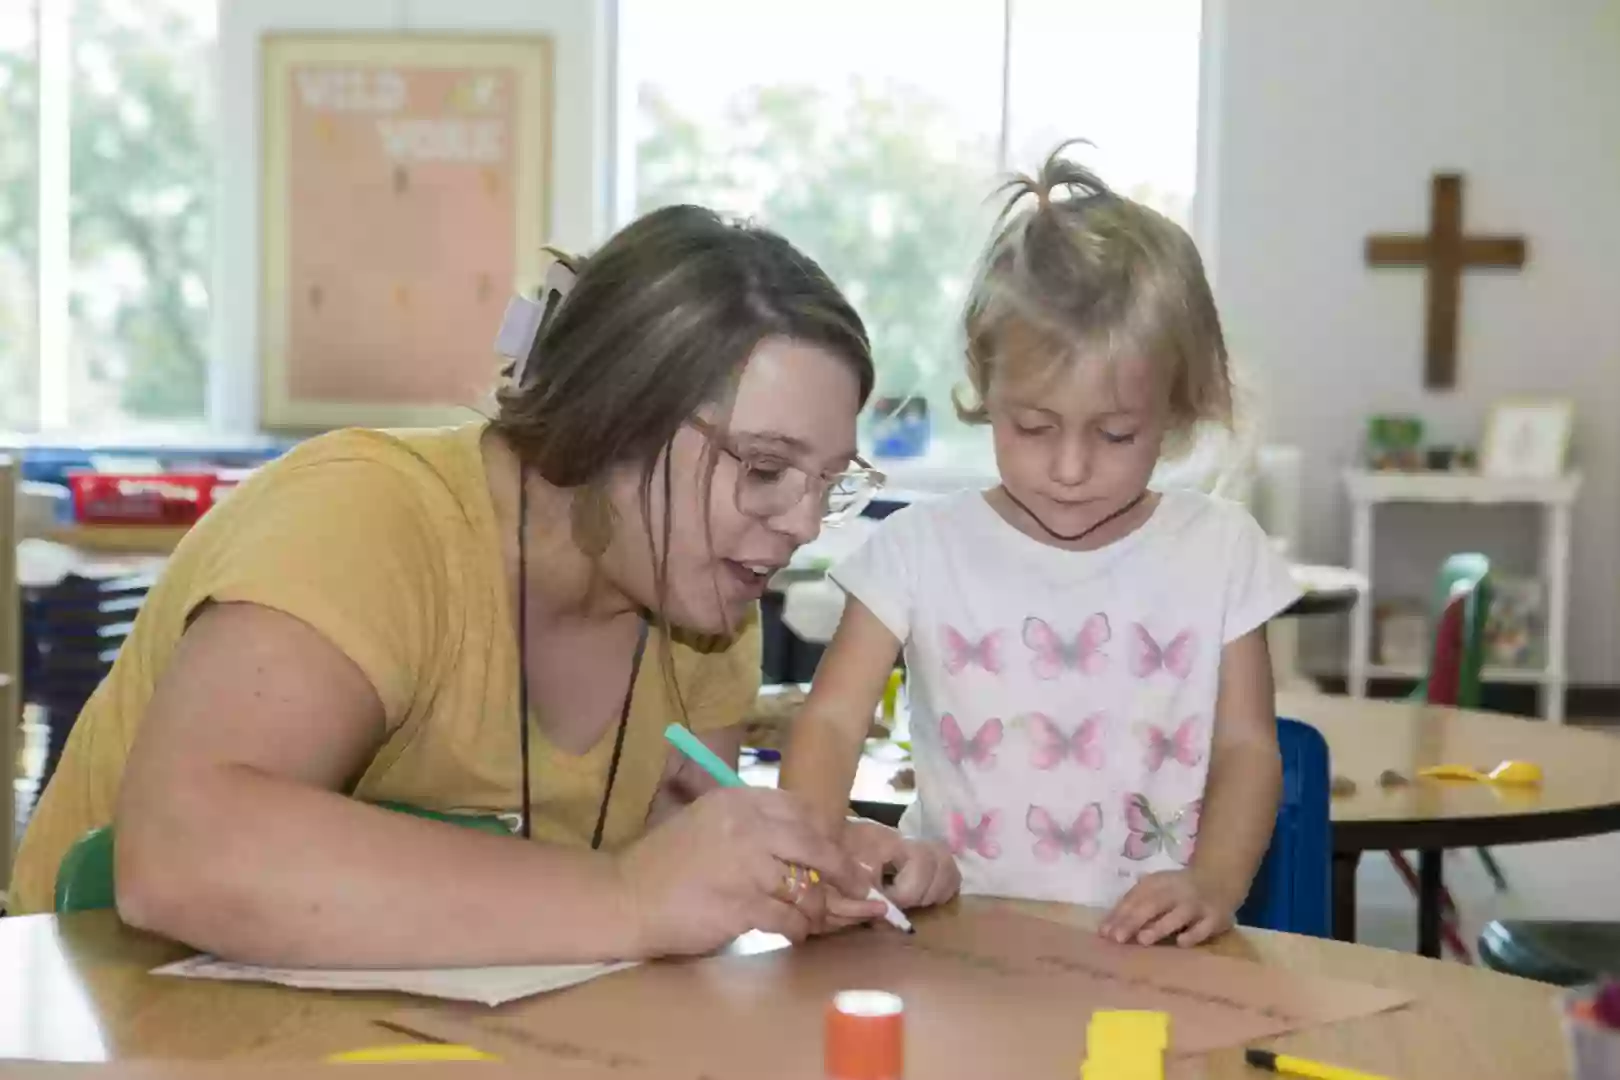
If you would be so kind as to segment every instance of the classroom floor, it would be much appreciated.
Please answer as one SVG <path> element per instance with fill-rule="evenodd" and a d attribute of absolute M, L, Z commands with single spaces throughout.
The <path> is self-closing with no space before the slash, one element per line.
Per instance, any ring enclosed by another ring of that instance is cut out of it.
<path fill-rule="evenodd" d="M 1496 918 L 1519 918 L 1613 920 L 1620 911 L 1620 877 L 1612 869 L 1620 863 L 1620 832 L 1591 838 L 1492 849 L 1509 883 L 1509 892 L 1498 894 L 1473 851 L 1448 852 L 1444 879 L 1460 909 L 1462 938 L 1473 948 L 1483 925 Z M 1415 899 L 1384 854 L 1365 856 L 1358 872 L 1357 938 L 1364 944 L 1407 951 L 1416 949 Z"/>
<path fill-rule="evenodd" d="M 1506 917 L 1613 919 L 1620 910 L 1620 877 L 1612 869 L 1620 864 L 1620 832 L 1584 839 L 1493 849 L 1510 885 L 1509 893 L 1498 894 L 1473 851 L 1448 852 L 1445 877 L 1462 914 L 1462 938 L 1472 946 L 1481 928 L 1492 919 Z M 1363 858 L 1358 875 L 1358 938 L 1363 944 L 1411 952 L 1416 946 L 1415 900 L 1386 857 L 1376 852 Z M 19 836 L 36 797 L 45 754 L 45 731 L 42 725 L 26 722 L 15 790 Z M 1602 728 L 1620 738 L 1620 730 L 1610 724 Z"/>

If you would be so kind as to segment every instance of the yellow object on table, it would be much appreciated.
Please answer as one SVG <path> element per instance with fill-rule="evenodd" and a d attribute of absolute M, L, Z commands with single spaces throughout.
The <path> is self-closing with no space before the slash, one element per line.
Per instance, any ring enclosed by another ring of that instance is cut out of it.
<path fill-rule="evenodd" d="M 1497 784 L 1530 786 L 1539 785 L 1543 779 L 1543 773 L 1539 766 L 1526 761 L 1504 761 L 1488 773 L 1466 765 L 1451 764 L 1431 766 L 1418 770 L 1418 776 L 1434 779 L 1455 779 Z"/>
<path fill-rule="evenodd" d="M 445 1043 L 419 1043 L 365 1048 L 329 1055 L 325 1060 L 329 1063 L 360 1063 L 365 1064 L 494 1061 L 502 1060 L 497 1056 L 469 1046 Z"/>
<path fill-rule="evenodd" d="M 1086 1056 L 1080 1067 L 1080 1080 L 1163 1080 L 1165 1055 L 1169 1044 L 1169 1017 L 1167 1013 L 1135 1010 L 1104 1010 L 1093 1013 L 1087 1029 Z"/>
<path fill-rule="evenodd" d="M 904 673 L 898 669 L 891 672 L 886 684 L 882 698 L 881 713 L 884 722 L 892 728 L 893 723 L 897 714 L 899 693 L 904 681 Z"/>

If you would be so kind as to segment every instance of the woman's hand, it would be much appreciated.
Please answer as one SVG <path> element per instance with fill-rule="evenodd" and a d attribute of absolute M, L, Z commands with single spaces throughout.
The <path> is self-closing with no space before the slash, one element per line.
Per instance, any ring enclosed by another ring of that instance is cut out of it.
<path fill-rule="evenodd" d="M 1146 874 L 1118 901 L 1099 926 L 1099 933 L 1115 941 L 1153 945 L 1174 936 L 1176 944 L 1185 947 L 1199 944 L 1230 930 L 1235 924 L 1234 912 L 1212 896 L 1211 891 L 1201 886 L 1192 871 L 1180 870 Z"/>
<path fill-rule="evenodd" d="M 816 871 L 833 893 L 863 897 L 877 879 L 834 841 L 816 832 L 802 803 L 791 794 L 771 789 L 729 788 L 709 792 L 640 839 L 619 856 L 618 865 L 628 899 L 628 917 L 635 921 L 639 957 L 711 952 L 752 929 L 780 934 L 796 942 L 804 939 L 822 918 L 822 890 L 813 888 L 807 871 Z M 882 914 L 883 906 L 875 901 L 850 902 L 866 917 Z"/>
<path fill-rule="evenodd" d="M 885 868 L 894 868 L 893 883 L 881 887 L 888 898 L 902 910 L 936 905 L 954 898 L 961 885 L 960 873 L 954 858 L 945 846 L 936 842 L 907 839 L 894 829 L 873 821 L 851 820 L 844 825 L 842 845 L 862 867 L 880 878 Z M 882 916 L 883 911 L 870 912 L 862 892 L 857 899 L 826 888 L 826 916 L 820 929 L 834 930 Z"/>

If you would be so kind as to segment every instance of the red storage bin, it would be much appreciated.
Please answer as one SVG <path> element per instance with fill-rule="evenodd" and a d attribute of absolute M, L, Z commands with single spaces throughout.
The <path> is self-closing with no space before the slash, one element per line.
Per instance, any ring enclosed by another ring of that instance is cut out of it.
<path fill-rule="evenodd" d="M 84 472 L 67 475 L 72 497 L 75 518 L 80 524 L 188 526 L 196 522 L 212 505 L 217 477 L 211 473 L 135 475 Z"/>

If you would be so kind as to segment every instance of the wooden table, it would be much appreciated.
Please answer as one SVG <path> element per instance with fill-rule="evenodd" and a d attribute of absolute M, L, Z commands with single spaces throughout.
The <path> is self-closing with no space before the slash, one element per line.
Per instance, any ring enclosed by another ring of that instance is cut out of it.
<path fill-rule="evenodd" d="M 1620 737 L 1517 717 L 1398 702 L 1312 694 L 1279 693 L 1277 714 L 1305 721 L 1322 732 L 1330 746 L 1334 773 L 1354 781 L 1355 792 L 1333 800 L 1335 929 L 1341 940 L 1355 940 L 1356 867 L 1366 851 L 1417 850 L 1419 854 L 1418 942 L 1421 955 L 1440 956 L 1441 870 L 1444 850 L 1548 841 L 1620 831 Z M 915 795 L 895 789 L 890 782 L 906 760 L 897 749 L 877 747 L 860 763 L 852 796 L 860 813 L 894 824 Z M 1504 788 L 1467 782 L 1412 779 L 1420 768 L 1440 764 L 1470 764 L 1487 770 L 1509 759 L 1531 761 L 1544 769 L 1544 785 L 1535 789 Z M 752 783 L 774 783 L 775 765 L 762 764 L 745 767 L 744 774 Z M 1392 769 L 1413 781 L 1403 786 L 1379 787 L 1379 776 Z"/>
<path fill-rule="evenodd" d="M 1418 951 L 1426 956 L 1439 956 L 1441 867 L 1443 850 L 1558 840 L 1620 830 L 1620 737 L 1510 716 L 1406 703 L 1332 696 L 1281 694 L 1278 699 L 1278 714 L 1304 720 L 1321 730 L 1329 743 L 1335 773 L 1353 781 L 1357 790 L 1333 801 L 1335 926 L 1339 937 L 1354 940 L 1355 872 L 1362 852 L 1416 849 L 1419 853 Z M 1380 787 L 1379 775 L 1389 769 L 1412 779 L 1420 768 L 1441 764 L 1468 764 L 1488 770 L 1504 760 L 1526 760 L 1542 767 L 1545 782 L 1537 789 L 1510 788 L 1459 781 L 1416 780 L 1403 786 Z"/>
<path fill-rule="evenodd" d="M 181 950 L 122 928 L 109 912 L 62 917 L 40 916 L 0 919 L 0 1059 L 110 1060 L 131 1058 L 317 1060 L 330 1052 L 408 1040 L 370 1023 L 412 1002 L 392 995 L 344 995 L 148 976 L 151 966 L 181 956 Z M 1239 931 L 1209 946 L 1216 952 L 1301 971 L 1410 990 L 1418 1000 L 1405 1008 L 1332 1026 L 1304 1030 L 1267 1044 L 1294 1053 L 1383 1073 L 1398 1080 L 1444 1080 L 1448 1078 L 1531 1080 L 1568 1076 L 1555 1010 L 1556 991 L 1550 987 L 1473 968 L 1349 944 L 1255 931 Z M 1238 1051 L 1221 1051 L 1200 1060 L 1203 1077 L 1253 1080 Z M 1023 905 L 1026 910 L 1088 928 L 1095 925 L 1095 912 L 1051 905 Z"/>

